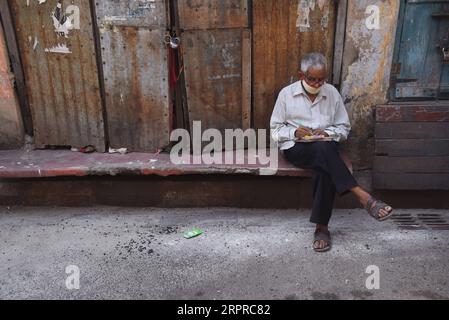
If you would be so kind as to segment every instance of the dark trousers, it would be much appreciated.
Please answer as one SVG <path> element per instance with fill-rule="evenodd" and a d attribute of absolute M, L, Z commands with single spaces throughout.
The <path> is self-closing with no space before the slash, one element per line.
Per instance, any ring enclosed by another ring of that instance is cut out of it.
<path fill-rule="evenodd" d="M 310 169 L 314 170 L 313 185 L 313 206 L 310 222 L 323 225 L 328 225 L 331 217 L 336 192 L 341 196 L 347 193 L 358 184 L 341 158 L 338 149 L 338 142 L 326 142 L 296 143 L 294 147 L 284 151 L 287 160 L 299 168 Z"/>

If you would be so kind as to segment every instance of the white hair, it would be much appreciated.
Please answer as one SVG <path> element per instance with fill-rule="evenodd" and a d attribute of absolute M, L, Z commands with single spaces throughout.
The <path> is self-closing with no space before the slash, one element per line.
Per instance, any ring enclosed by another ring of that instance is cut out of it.
<path fill-rule="evenodd" d="M 322 54 L 317 52 L 313 52 L 308 54 L 302 59 L 300 64 L 301 66 L 301 71 L 306 74 L 311 68 L 322 69 L 327 69 L 327 61 L 326 57 Z"/>

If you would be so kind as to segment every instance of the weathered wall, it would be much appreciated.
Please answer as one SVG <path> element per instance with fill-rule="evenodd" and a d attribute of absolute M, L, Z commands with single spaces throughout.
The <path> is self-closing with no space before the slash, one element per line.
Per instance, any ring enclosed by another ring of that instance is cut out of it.
<path fill-rule="evenodd" d="M 366 0 L 350 0 L 348 4 L 348 11 L 342 73 L 342 83 L 341 90 L 353 127 L 348 146 L 356 171 L 371 170 L 374 153 L 374 111 L 376 105 L 386 103 L 389 85 L 390 73 L 393 55 L 398 16 L 400 4 L 399 0 L 380 1 Z M 379 28 L 368 29 L 366 22 L 372 14 L 365 13 L 370 5 L 376 5 L 379 9 Z"/>
<path fill-rule="evenodd" d="M 0 25 L 0 149 L 14 149 L 22 146 L 23 142 L 23 128 L 20 111 L 12 81 L 13 74 L 10 72 L 9 61 L 2 27 Z"/>

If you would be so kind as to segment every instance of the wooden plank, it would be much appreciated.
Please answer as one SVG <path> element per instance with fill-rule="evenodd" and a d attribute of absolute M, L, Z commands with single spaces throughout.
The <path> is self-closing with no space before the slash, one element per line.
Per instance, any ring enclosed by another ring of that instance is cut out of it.
<path fill-rule="evenodd" d="M 449 124 L 446 122 L 399 122 L 397 123 L 377 123 L 376 126 L 375 133 L 376 139 L 444 139 L 449 137 Z"/>
<path fill-rule="evenodd" d="M 245 130 L 251 128 L 251 30 L 244 30 L 242 33 L 242 129 Z"/>
<path fill-rule="evenodd" d="M 449 156 L 431 157 L 397 157 L 376 156 L 374 159 L 374 165 L 373 170 L 377 173 L 449 173 Z"/>
<path fill-rule="evenodd" d="M 242 36 L 245 31 L 241 29 L 216 29 L 204 31 L 184 31 L 181 37 L 185 47 L 184 54 L 184 65 L 189 112 L 190 125 L 195 121 L 201 121 L 203 130 L 213 128 L 220 130 L 242 128 L 242 76 Z"/>
<path fill-rule="evenodd" d="M 278 16 L 281 7 L 286 6 L 285 1 L 279 1 L 275 2 L 269 1 L 253 1 L 252 6 L 253 18 L 253 120 L 256 128 L 268 128 L 268 113 L 271 112 L 269 106 L 274 103 L 279 90 L 284 86 L 290 83 L 290 78 L 294 77 L 295 73 L 286 74 L 281 84 L 275 84 L 281 80 L 277 79 L 277 74 L 284 71 L 280 64 L 276 59 L 277 47 L 269 42 L 276 40 L 277 44 L 285 48 L 288 35 L 284 32 L 279 32 L 277 36 L 274 35 L 276 21 L 281 21 Z M 298 69 L 298 61 L 293 62 L 293 69 Z M 291 51 L 295 51 L 296 47 L 295 45 Z M 290 21 L 290 14 L 286 20 Z M 288 50 L 282 51 L 286 54 Z"/>
<path fill-rule="evenodd" d="M 338 0 L 338 5 L 336 23 L 334 54 L 332 81 L 333 85 L 339 87 L 341 79 L 341 74 L 343 62 L 343 56 L 344 46 L 346 31 L 346 25 L 348 4 L 348 0 Z"/>
<path fill-rule="evenodd" d="M 377 190 L 449 190 L 449 174 L 445 173 L 415 174 L 393 173 L 373 173 L 373 188 Z"/>
<path fill-rule="evenodd" d="M 449 104 L 441 106 L 421 105 L 396 105 L 376 106 L 376 121 L 379 122 L 449 122 Z"/>
<path fill-rule="evenodd" d="M 24 126 L 24 131 L 29 135 L 33 135 L 33 127 L 30 107 L 28 101 L 25 80 L 23 69 L 18 46 L 12 18 L 9 6 L 7 1 L 0 1 L 0 10 L 1 20 L 12 69 L 14 73 L 15 80 L 15 84 L 17 91 L 17 99 L 18 99 Z"/>
<path fill-rule="evenodd" d="M 298 12 L 305 11 L 300 7 L 303 1 L 283 0 L 267 0 L 263 1 L 252 1 L 253 26 L 253 115 L 255 128 L 268 129 L 270 117 L 280 89 L 298 80 L 299 60 L 306 54 L 315 51 L 322 52 L 329 60 L 329 74 L 332 70 L 335 23 L 335 10 L 334 1 L 328 0 L 321 2 L 316 2 L 313 9 L 309 8 L 308 23 L 310 27 L 300 26 Z"/>
<path fill-rule="evenodd" d="M 80 12 L 80 29 L 72 29 L 65 35 L 56 32 L 52 16 L 56 9 L 56 3 L 48 1 L 40 4 L 36 1 L 29 2 L 29 7 L 25 1 L 13 0 L 11 5 L 26 81 L 29 102 L 33 117 L 35 142 L 36 146 L 41 147 L 48 145 L 67 145 L 75 147 L 82 147 L 90 144 L 95 146 L 98 151 L 105 151 L 104 128 L 101 100 L 90 4 L 90 0 L 75 0 L 70 4 L 78 7 Z M 56 51 L 58 47 L 66 48 L 63 53 Z M 66 13 L 66 5 L 62 6 L 62 14 Z"/>
<path fill-rule="evenodd" d="M 252 10 L 253 14 L 253 66 L 254 70 L 253 85 L 253 116 L 255 128 L 268 129 L 270 116 L 274 106 L 275 101 L 280 90 L 285 86 L 293 82 L 297 77 L 299 53 L 299 49 L 296 44 L 297 34 L 295 20 L 297 16 L 295 12 L 295 6 L 288 1 L 282 0 L 280 1 L 253 1 L 253 6 Z M 291 13 L 285 17 L 280 16 L 283 10 Z M 281 28 L 287 26 L 288 33 L 281 29 Z M 292 39 L 289 46 L 287 38 Z M 291 56 L 287 55 L 291 52 Z"/>
<path fill-rule="evenodd" d="M 180 28 L 186 30 L 210 29 L 221 28 L 248 28 L 248 0 L 204 0 L 200 1 L 184 0 L 177 0 L 179 16 Z"/>
<path fill-rule="evenodd" d="M 387 139 L 383 140 L 376 140 L 376 144 L 375 151 L 377 155 L 383 155 L 392 157 L 413 156 L 417 157 L 420 156 L 449 156 L 449 139 Z"/>

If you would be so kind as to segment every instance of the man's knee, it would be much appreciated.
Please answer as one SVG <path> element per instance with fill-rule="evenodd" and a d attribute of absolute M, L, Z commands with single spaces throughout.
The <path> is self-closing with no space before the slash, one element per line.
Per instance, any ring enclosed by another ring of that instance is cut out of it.
<path fill-rule="evenodd" d="M 328 153 L 329 152 L 333 152 L 337 151 L 338 147 L 336 143 L 332 142 L 325 142 L 320 141 L 313 143 L 314 147 L 317 151 Z"/>
<path fill-rule="evenodd" d="M 331 182 L 332 180 L 332 179 L 329 173 L 320 168 L 318 168 L 314 170 L 314 176 L 315 180 L 327 182 Z"/>

